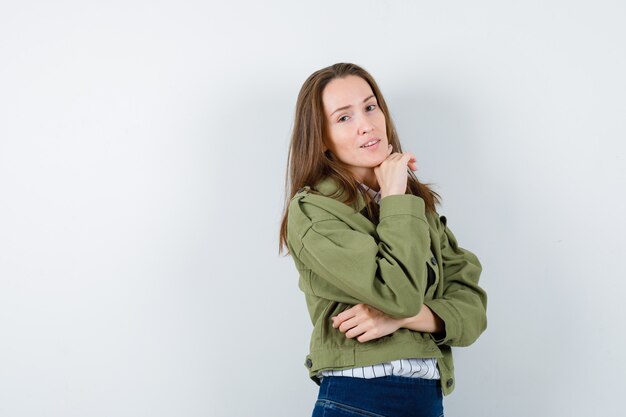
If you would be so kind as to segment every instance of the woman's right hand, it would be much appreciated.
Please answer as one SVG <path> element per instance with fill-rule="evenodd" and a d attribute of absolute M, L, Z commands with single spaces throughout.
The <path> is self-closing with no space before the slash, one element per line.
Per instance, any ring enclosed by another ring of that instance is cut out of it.
<path fill-rule="evenodd" d="M 415 156 L 411 152 L 397 153 L 393 153 L 393 147 L 389 143 L 387 158 L 378 166 L 373 168 L 380 188 L 382 198 L 388 195 L 401 195 L 406 193 L 408 177 L 407 166 L 414 171 L 417 169 L 415 164 L 416 160 Z"/>

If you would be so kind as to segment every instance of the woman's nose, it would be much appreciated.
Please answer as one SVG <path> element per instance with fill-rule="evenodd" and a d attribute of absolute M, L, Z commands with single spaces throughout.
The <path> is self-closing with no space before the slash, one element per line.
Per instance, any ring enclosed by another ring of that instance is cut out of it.
<path fill-rule="evenodd" d="M 374 128 L 372 124 L 368 121 L 367 120 L 363 120 L 361 123 L 360 128 L 360 134 L 365 134 L 371 132 Z"/>

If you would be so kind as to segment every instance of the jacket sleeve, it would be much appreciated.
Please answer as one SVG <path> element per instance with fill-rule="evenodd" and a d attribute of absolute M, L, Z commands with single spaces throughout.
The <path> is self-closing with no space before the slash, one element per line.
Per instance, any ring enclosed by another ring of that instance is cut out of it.
<path fill-rule="evenodd" d="M 429 226 L 426 219 L 424 200 L 420 197 L 408 194 L 387 196 L 380 201 L 379 223 L 376 228 L 378 239 L 369 234 L 355 230 L 343 221 L 327 212 L 322 216 L 312 216 L 310 225 L 301 238 L 297 258 L 314 273 L 313 279 L 318 280 L 313 291 L 320 297 L 332 299 L 339 289 L 342 293 L 342 301 L 346 302 L 346 295 L 353 298 L 354 302 L 368 304 L 393 317 L 410 317 L 416 315 L 422 306 L 427 274 L 426 260 L 430 245 Z"/>
<path fill-rule="evenodd" d="M 482 271 L 482 267 L 476 255 L 469 251 L 458 246 L 457 240 L 446 224 L 446 219 L 442 215 L 441 220 L 443 230 L 441 237 L 441 249 L 443 269 L 443 283 L 444 287 L 442 297 L 425 301 L 426 305 L 445 322 L 445 330 L 440 334 L 431 334 L 436 344 L 445 344 L 451 346 L 467 346 L 474 343 L 487 326 L 486 308 L 487 304 L 487 296 L 485 291 L 478 285 L 479 277 Z"/>

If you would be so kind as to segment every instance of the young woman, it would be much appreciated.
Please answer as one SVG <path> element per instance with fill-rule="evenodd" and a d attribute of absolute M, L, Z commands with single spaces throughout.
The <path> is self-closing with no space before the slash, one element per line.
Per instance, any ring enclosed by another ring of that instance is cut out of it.
<path fill-rule="evenodd" d="M 437 214 L 434 206 L 440 202 L 439 196 L 415 176 L 416 156 L 409 152 L 403 152 L 386 103 L 375 81 L 367 71 L 355 64 L 340 63 L 315 71 L 304 83 L 298 96 L 289 155 L 288 180 L 290 188 L 280 231 L 280 250 L 286 244 L 299 272 L 299 287 L 304 293 L 313 326 L 309 352 L 304 363 L 312 380 L 320 387 L 312 416 L 421 416 L 438 417 L 443 415 L 443 396 L 452 392 L 455 386 L 451 347 L 471 345 L 486 328 L 486 293 L 478 284 L 482 266 L 473 253 L 459 246 L 444 217 Z"/>

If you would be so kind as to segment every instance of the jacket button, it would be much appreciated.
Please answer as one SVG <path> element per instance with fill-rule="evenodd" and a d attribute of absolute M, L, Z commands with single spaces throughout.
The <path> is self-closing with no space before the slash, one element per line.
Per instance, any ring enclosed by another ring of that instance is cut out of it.
<path fill-rule="evenodd" d="M 449 389 L 453 384 L 453 379 L 451 378 L 447 380 L 446 384 Z"/>
<path fill-rule="evenodd" d="M 307 358 L 305 362 L 305 366 L 308 368 L 311 368 L 312 366 L 312 360 L 309 358 Z"/>
<path fill-rule="evenodd" d="M 434 256 L 431 258 L 431 262 L 433 265 L 437 265 L 437 261 L 435 257 Z"/>

